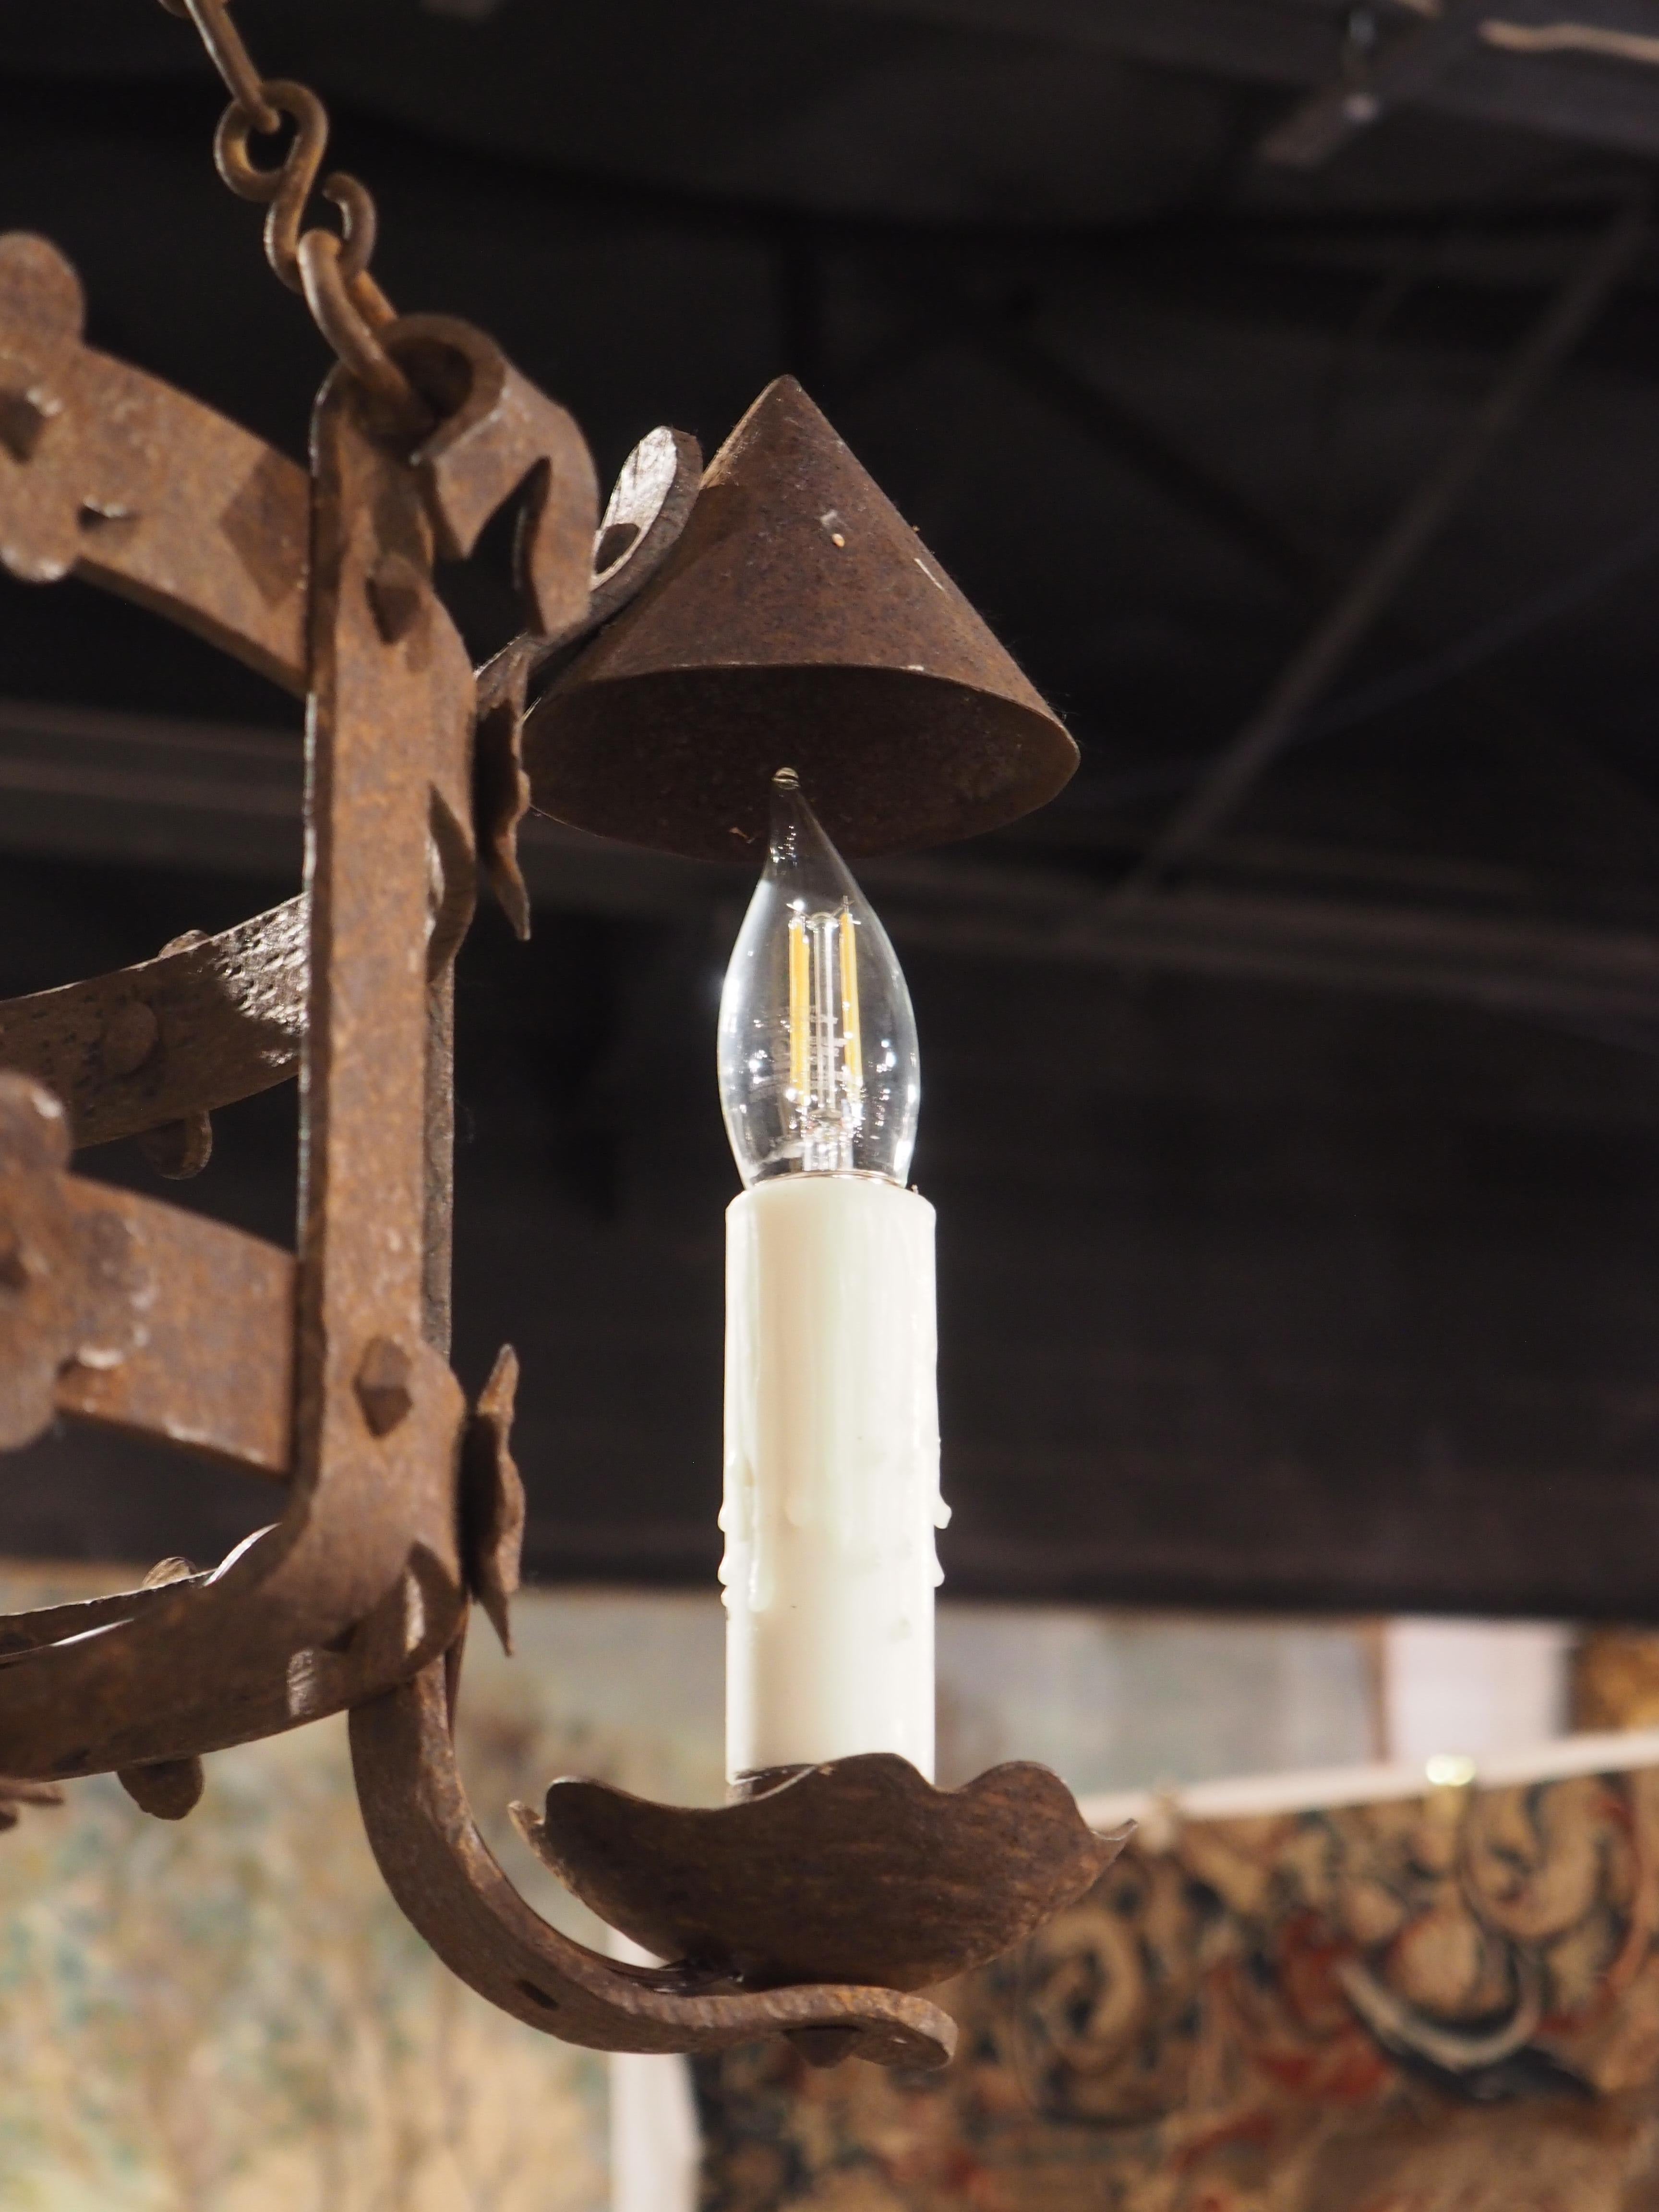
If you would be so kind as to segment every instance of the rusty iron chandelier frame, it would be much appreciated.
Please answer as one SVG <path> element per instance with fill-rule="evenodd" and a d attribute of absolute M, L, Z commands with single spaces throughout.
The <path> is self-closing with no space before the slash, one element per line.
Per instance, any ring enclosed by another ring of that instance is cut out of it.
<path fill-rule="evenodd" d="M 1115 1854 L 1046 1769 L 1012 1764 L 948 1792 L 885 1753 L 790 1771 L 719 1810 L 653 1807 L 591 1782 L 556 1783 L 526 1836 L 599 1916 L 677 1964 L 616 1964 L 549 1927 L 520 1898 L 477 1832 L 455 1765 L 452 1724 L 471 1603 L 507 1639 L 526 1508 L 508 1443 L 518 1363 L 507 1350 L 472 1407 L 448 1367 L 454 962 L 484 873 L 521 936 L 530 925 L 515 838 L 532 799 L 566 820 L 679 852 L 739 852 L 756 835 L 781 722 L 849 852 L 965 836 L 1043 802 L 1072 771 L 1072 741 L 796 386 L 774 386 L 704 475 L 694 440 L 659 429 L 630 457 L 600 524 L 594 468 L 577 424 L 465 322 L 394 312 L 371 276 L 374 204 L 353 178 L 322 179 L 343 228 L 304 228 L 327 147 L 328 119 L 308 88 L 259 76 L 220 0 L 162 0 L 193 23 L 232 94 L 216 145 L 224 181 L 267 209 L 266 250 L 338 356 L 315 406 L 309 472 L 192 398 L 84 344 L 80 283 L 56 247 L 28 234 L 0 236 L 0 562 L 26 581 L 82 575 L 181 623 L 308 702 L 304 895 L 217 937 L 182 939 L 141 965 L 0 1007 L 0 1447 L 20 1448 L 63 1414 L 177 1445 L 283 1486 L 283 1514 L 208 1574 L 167 1561 L 138 1589 L 0 1620 L 0 1772 L 20 1799 L 65 1778 L 113 1770 L 146 1811 L 183 1818 L 202 1793 L 202 1754 L 345 1711 L 367 1832 L 397 1901 L 452 1970 L 502 2010 L 565 2039 L 617 2051 L 702 2051 L 782 2032 L 814 2063 L 942 2063 L 954 2027 L 920 1991 L 1009 1948 L 1089 1887 Z M 302 1086 L 298 1253 L 68 1170 L 73 1148 L 135 1136 L 164 1176 L 206 1164 L 212 1110 L 298 1074 Z M 477 674 L 432 584 L 435 560 L 467 557 L 492 515 L 515 506 L 525 634 Z M 288 132 L 276 167 L 252 149 Z"/>

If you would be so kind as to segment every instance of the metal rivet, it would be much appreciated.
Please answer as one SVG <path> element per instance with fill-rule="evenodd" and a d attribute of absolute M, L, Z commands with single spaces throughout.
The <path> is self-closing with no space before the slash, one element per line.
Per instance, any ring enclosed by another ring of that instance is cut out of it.
<path fill-rule="evenodd" d="M 152 1007 L 143 1000 L 132 999 L 117 1006 L 106 1022 L 101 1044 L 101 1056 L 105 1073 L 114 1079 L 135 1074 L 150 1057 L 159 1041 L 159 1022 Z"/>
<path fill-rule="evenodd" d="M 408 1354 L 394 1340 L 375 1337 L 367 1346 L 356 1377 L 355 1388 L 368 1425 L 376 1437 L 385 1437 L 398 1425 L 410 1411 L 413 1403 L 410 1383 L 411 1367 Z"/>
<path fill-rule="evenodd" d="M 177 1759 L 152 1762 L 117 1769 L 118 1780 L 141 1809 L 156 1818 L 175 1820 L 185 1818 L 202 1797 L 204 1783 L 203 1760 L 196 1755 Z"/>
<path fill-rule="evenodd" d="M 213 1137 L 210 1115 L 199 1110 L 144 1133 L 137 1139 L 140 1151 L 152 1170 L 166 1180 L 187 1180 L 202 1172 L 211 1158 Z"/>

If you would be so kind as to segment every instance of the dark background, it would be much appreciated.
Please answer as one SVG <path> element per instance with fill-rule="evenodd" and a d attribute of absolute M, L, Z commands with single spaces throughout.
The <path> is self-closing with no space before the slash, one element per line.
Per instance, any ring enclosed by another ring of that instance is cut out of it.
<path fill-rule="evenodd" d="M 922 1032 L 925 1103 L 916 1176 L 939 1207 L 949 1588 L 1012 1595 L 1659 1614 L 1659 258 L 1644 248 L 1267 775 L 1139 909 L 1116 890 L 1424 477 L 1458 446 L 1529 331 L 1648 180 L 1659 143 L 1659 6 L 1606 0 L 1571 18 L 1637 39 L 1629 52 L 1539 58 L 1483 40 L 1493 9 L 1338 9 L 1318 0 L 933 0 L 553 8 L 532 0 L 242 0 L 236 15 L 266 70 L 315 82 L 335 113 L 337 152 L 380 199 L 379 275 L 397 302 L 473 318 L 583 422 L 605 477 L 658 421 L 718 441 L 773 374 L 794 370 L 1075 730 L 1084 766 L 1053 809 L 972 848 L 865 871 L 904 958 Z M 713 1089 L 713 1006 L 747 879 L 549 836 L 535 851 L 536 936 L 525 949 L 486 911 L 461 960 L 458 1364 L 473 1386 L 507 1337 L 526 1363 L 519 1439 L 538 1574 L 707 1582 L 717 1555 L 722 1208 L 736 1187 Z M 119 964 L 290 895 L 299 878 L 295 709 L 208 649 L 74 583 L 41 592 L 0 584 L 0 991 L 21 993 Z M 219 95 L 185 27 L 149 0 L 0 0 L 0 224 L 48 233 L 82 270 L 95 343 L 171 378 L 298 454 L 325 351 L 210 161 Z M 70 1433 L 11 1462 L 0 1492 L 0 1545 L 49 1555 L 211 1554 L 275 1504 L 246 1481 Z M 222 1114 L 209 1172 L 173 1194 L 286 1241 L 292 1235 L 292 1091 Z M 1369 93 L 1379 115 L 1309 167 L 1268 159 L 1263 143 L 1329 85 Z M 503 596 L 488 563 L 455 596 L 481 653 L 504 634 Z M 86 1168 L 143 1181 L 137 1157 L 109 1152 Z M 1497 10 L 1522 30 L 1563 11 Z"/>

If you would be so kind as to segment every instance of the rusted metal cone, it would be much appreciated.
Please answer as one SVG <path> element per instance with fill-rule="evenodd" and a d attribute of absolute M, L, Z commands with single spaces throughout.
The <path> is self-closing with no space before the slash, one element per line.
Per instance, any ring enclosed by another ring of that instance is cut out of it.
<path fill-rule="evenodd" d="M 844 1981 L 908 1991 L 931 1987 L 1009 1950 L 1082 1895 L 1115 1861 L 1132 1830 L 1101 1836 L 1087 1827 L 1067 1787 L 1049 1769 L 1024 1761 L 998 1766 L 959 1790 L 939 1790 L 896 1754 L 873 1753 L 799 1771 L 775 1786 L 726 1808 L 688 1809 L 655 1805 L 593 1780 L 561 1779 L 550 1787 L 541 1821 L 514 1808 L 522 1833 L 564 1883 L 607 1923 L 660 1956 L 723 1974 L 749 1988 Z"/>
<path fill-rule="evenodd" d="M 1071 737 L 793 378 L 781 378 L 759 398 L 714 459 L 680 539 L 659 573 L 538 702 L 526 725 L 525 751 L 535 805 L 561 820 L 611 837 L 695 857 L 754 860 L 763 854 L 770 778 L 781 765 L 795 767 L 830 838 L 848 856 L 925 846 L 981 833 L 1048 802 L 1073 775 L 1078 755 Z"/>

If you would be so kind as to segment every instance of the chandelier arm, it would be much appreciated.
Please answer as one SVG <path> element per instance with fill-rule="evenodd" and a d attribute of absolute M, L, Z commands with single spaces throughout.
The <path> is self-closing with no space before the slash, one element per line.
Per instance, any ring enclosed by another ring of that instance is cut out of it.
<path fill-rule="evenodd" d="M 303 696 L 307 684 L 304 637 L 309 507 L 304 473 L 289 458 L 200 404 L 143 373 L 88 350 L 77 397 L 84 422 L 94 427 L 85 449 L 99 465 L 92 482 L 80 489 L 79 544 L 73 569 L 81 577 L 173 620 L 294 695 Z M 113 467 L 112 430 L 130 422 L 118 453 L 139 463 L 140 481 L 123 481 Z"/>
<path fill-rule="evenodd" d="M 0 1628 L 0 1666 L 19 1656 L 89 1632 L 123 1623 L 160 1602 L 156 1589 L 145 1586 L 6 1616 Z M 210 1577 L 200 1572 L 167 1585 L 175 1590 L 188 1583 L 200 1588 Z"/>
<path fill-rule="evenodd" d="M 282 1666 L 251 1666 L 250 1595 L 281 1570 L 289 1554 L 280 1523 L 251 1536 L 210 1573 L 0 1621 L 0 1729 L 36 1778 L 62 1779 L 170 1761 L 270 1737 L 377 1698 L 405 1675 L 439 1658 L 456 1632 L 459 1605 L 449 1565 L 426 1545 L 416 1543 L 404 1571 L 333 1650 L 313 1644 L 292 1652 Z M 136 1711 L 153 1648 L 161 1644 L 174 1663 L 162 1686 L 163 1710 L 152 1717 Z M 64 1711 L 82 1716 L 79 1747 L 63 1750 Z M 112 1671 L 82 1663 L 107 1647 L 127 1662 Z"/>
<path fill-rule="evenodd" d="M 52 1396 L 55 1411 L 85 1422 L 182 1446 L 196 1454 L 286 1485 L 292 1474 L 295 1270 L 293 1255 L 242 1231 L 143 1196 L 68 1176 L 61 1185 L 72 1218 L 99 1212 L 120 1224 L 142 1270 L 143 1332 L 125 1357 L 109 1364 L 71 1363 L 58 1374 Z"/>
<path fill-rule="evenodd" d="M 0 510 L 5 516 L 0 561 L 20 580 L 48 584 L 74 573 L 178 622 L 293 693 L 305 693 L 309 493 L 305 472 L 286 456 L 192 398 L 82 343 L 84 301 L 76 273 L 52 245 L 30 234 L 0 234 Z"/>
<path fill-rule="evenodd" d="M 292 1079 L 297 1072 L 304 1024 L 307 938 L 304 902 L 296 898 L 213 937 L 194 936 L 135 966 L 0 1004 L 0 1066 L 29 1075 L 55 1092 L 68 1112 L 72 1143 L 77 1149 L 139 1135 L 198 1113 L 215 1110 Z"/>
<path fill-rule="evenodd" d="M 714 2051 L 781 2033 L 799 2034 L 809 2054 L 815 2037 L 833 2039 L 823 2056 L 859 2056 L 883 2065 L 927 2069 L 946 2063 L 957 2033 L 950 2016 L 921 1997 L 880 1989 L 818 1984 L 747 1991 L 685 1967 L 638 1968 L 611 1961 L 575 1942 L 539 1918 L 513 1887 L 476 1828 L 455 1762 L 445 1663 L 440 1661 L 386 1695 L 352 1710 L 349 1724 L 353 1763 L 367 1830 L 384 1879 L 412 1923 L 452 1972 L 501 2010 L 560 2039 L 600 2050 L 667 2052 Z"/>

